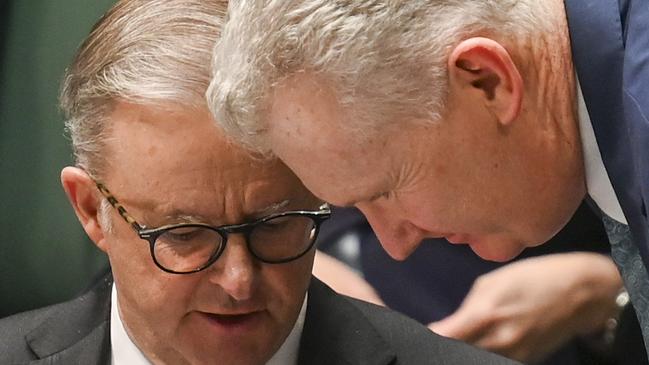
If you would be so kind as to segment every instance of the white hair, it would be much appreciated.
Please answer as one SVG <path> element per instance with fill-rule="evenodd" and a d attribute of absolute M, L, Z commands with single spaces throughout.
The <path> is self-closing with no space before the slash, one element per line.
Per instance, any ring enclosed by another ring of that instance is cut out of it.
<path fill-rule="evenodd" d="M 340 105 L 349 116 L 351 131 L 364 129 L 377 130 L 380 126 L 406 119 L 438 120 L 443 110 L 447 91 L 447 58 L 451 49 L 462 40 L 472 36 L 487 36 L 513 40 L 548 33 L 553 26 L 546 1 L 540 0 L 241 0 L 230 4 L 227 22 L 215 50 L 212 63 L 214 76 L 207 95 L 208 103 L 217 120 L 230 136 L 260 152 L 268 152 L 268 145 L 264 138 L 265 123 L 264 115 L 275 85 L 292 76 L 302 72 L 317 76 L 331 87 Z"/>
<path fill-rule="evenodd" d="M 155 105 L 170 102 L 185 106 L 205 106 L 204 94 L 210 80 L 210 62 L 214 45 L 219 37 L 227 6 L 227 1 L 181 0 L 121 0 L 101 18 L 81 47 L 64 77 L 60 99 L 62 109 L 66 117 L 66 128 L 71 138 L 76 164 L 95 177 L 102 171 L 106 162 L 102 155 L 110 129 L 108 117 L 114 103 L 120 100 L 134 103 Z"/>

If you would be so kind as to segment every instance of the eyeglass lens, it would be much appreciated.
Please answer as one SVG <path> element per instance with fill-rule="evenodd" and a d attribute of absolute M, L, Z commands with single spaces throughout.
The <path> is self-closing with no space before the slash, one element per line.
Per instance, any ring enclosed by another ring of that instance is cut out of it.
<path fill-rule="evenodd" d="M 197 270 L 209 262 L 215 255 L 219 255 L 223 249 L 224 239 L 218 231 L 202 226 L 183 226 L 170 229 L 158 236 L 154 246 L 154 256 L 158 263 L 165 268 L 177 272 L 188 272 Z M 316 231 L 314 222 L 310 217 L 297 216 L 282 216 L 269 219 L 254 225 L 248 235 L 248 246 L 255 257 L 266 262 L 279 262 L 299 256 L 309 249 L 314 240 Z"/>

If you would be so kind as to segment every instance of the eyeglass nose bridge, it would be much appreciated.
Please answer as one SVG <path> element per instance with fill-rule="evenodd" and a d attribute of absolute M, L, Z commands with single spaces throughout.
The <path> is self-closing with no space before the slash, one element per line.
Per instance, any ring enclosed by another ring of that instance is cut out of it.
<path fill-rule="evenodd" d="M 255 227 L 255 222 L 251 223 L 244 223 L 233 225 L 228 226 L 220 227 L 220 229 L 225 235 L 236 234 L 242 234 L 245 236 L 249 236 L 252 231 Z"/>
<path fill-rule="evenodd" d="M 224 245 L 226 245 L 229 240 L 231 235 L 238 234 L 243 235 L 247 246 L 250 250 L 250 236 L 255 227 L 255 223 L 243 223 L 241 224 L 232 225 L 230 226 L 220 227 L 220 233 L 224 240 Z"/>
<path fill-rule="evenodd" d="M 263 262 L 264 260 L 258 256 L 255 252 L 252 247 L 251 240 L 251 232 L 255 229 L 257 221 L 252 223 L 244 223 L 223 227 L 220 228 L 220 233 L 223 238 L 222 250 L 220 250 L 219 257 L 223 254 L 227 247 L 228 242 L 230 239 L 231 235 L 239 234 L 243 235 L 244 240 L 249 254 L 250 254 L 255 258 Z"/>

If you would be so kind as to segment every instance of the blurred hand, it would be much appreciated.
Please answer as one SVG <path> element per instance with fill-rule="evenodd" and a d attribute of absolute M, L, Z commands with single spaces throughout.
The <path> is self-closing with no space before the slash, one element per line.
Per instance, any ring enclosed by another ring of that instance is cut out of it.
<path fill-rule="evenodd" d="M 441 335 L 465 341 L 480 347 L 526 363 L 540 360 L 577 335 L 589 334 L 602 329 L 607 319 L 616 314 L 615 298 L 622 284 L 618 271 L 610 258 L 598 254 L 581 252 L 549 255 L 518 261 L 479 277 L 457 311 L 443 320 L 429 324 L 430 329 Z"/>
<path fill-rule="evenodd" d="M 344 263 L 320 251 L 316 251 L 313 269 L 313 275 L 328 285 L 338 293 L 373 303 L 379 305 L 385 305 L 371 285 L 359 274 Z"/>

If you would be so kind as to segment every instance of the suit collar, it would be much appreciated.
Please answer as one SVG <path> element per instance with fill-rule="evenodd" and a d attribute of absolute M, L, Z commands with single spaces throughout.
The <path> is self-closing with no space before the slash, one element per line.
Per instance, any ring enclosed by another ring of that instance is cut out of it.
<path fill-rule="evenodd" d="M 617 0 L 565 0 L 566 12 L 568 19 L 573 59 L 585 101 L 603 161 L 623 210 L 632 200 L 628 193 L 629 189 L 621 184 L 632 180 L 633 172 L 628 161 L 631 155 L 628 143 L 627 130 L 624 126 L 625 120 L 623 104 L 623 91 L 622 87 L 623 77 L 624 47 L 619 5 Z M 628 216 L 628 211 L 623 212 Z"/>
<path fill-rule="evenodd" d="M 380 335 L 374 327 L 354 305 L 346 298 L 335 293 L 316 278 L 312 278 L 312 283 L 309 290 L 309 299 L 304 330 L 300 346 L 299 364 L 374 364 L 378 365 L 389 364 L 395 359 L 396 355 L 389 345 Z"/>
<path fill-rule="evenodd" d="M 569 26 L 573 59 L 602 158 L 621 207 L 632 231 L 634 238 L 640 242 L 646 239 L 646 224 L 643 219 L 640 171 L 636 170 L 640 164 L 638 150 L 634 154 L 632 142 L 638 138 L 638 134 L 627 114 L 636 109 L 636 105 L 629 106 L 628 97 L 625 93 L 625 82 L 631 81 L 641 85 L 642 81 L 632 80 L 625 72 L 633 58 L 625 53 L 629 19 L 634 18 L 636 22 L 643 22 L 646 17 L 644 13 L 637 11 L 631 12 L 631 1 L 619 0 L 565 0 L 566 11 Z M 642 244 L 638 245 L 645 266 L 649 267 L 649 246 Z"/>
<path fill-rule="evenodd" d="M 110 290 L 113 278 L 108 274 L 92 290 L 55 311 L 52 315 L 39 326 L 26 335 L 26 340 L 31 349 L 38 357 L 32 364 L 66 364 L 73 363 L 96 364 L 104 364 L 108 362 L 110 342 L 109 329 L 110 301 Z"/>

